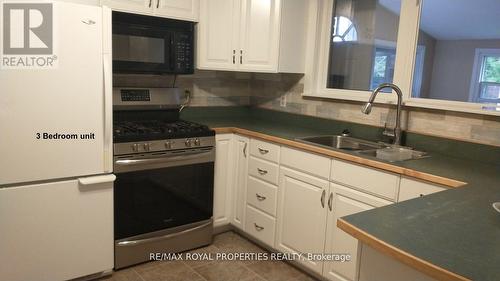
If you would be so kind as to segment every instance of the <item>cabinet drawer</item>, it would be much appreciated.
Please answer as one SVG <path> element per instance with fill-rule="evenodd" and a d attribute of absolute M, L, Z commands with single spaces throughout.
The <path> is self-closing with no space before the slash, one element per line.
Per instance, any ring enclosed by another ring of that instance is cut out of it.
<path fill-rule="evenodd" d="M 251 175 L 257 178 L 268 182 L 277 186 L 278 182 L 279 170 L 277 165 L 273 163 L 253 157 L 250 157 L 249 161 L 248 172 Z"/>
<path fill-rule="evenodd" d="M 247 190 L 247 203 L 258 209 L 267 213 L 273 216 L 277 215 L 276 214 L 276 210 L 277 188 L 270 184 L 266 183 L 251 176 L 250 175 L 248 179 Z"/>
<path fill-rule="evenodd" d="M 251 139 L 250 144 L 250 154 L 254 156 L 259 158 L 277 163 L 278 163 L 279 160 L 280 146 L 275 144 L 270 143 L 254 139 Z"/>
<path fill-rule="evenodd" d="M 293 169 L 305 172 L 325 179 L 329 179 L 331 159 L 326 157 L 321 156 L 311 153 L 285 147 L 281 147 L 281 156 L 280 163 Z"/>
<path fill-rule="evenodd" d="M 400 186 L 398 202 L 407 200 L 423 196 L 441 191 L 446 190 L 446 188 L 440 186 L 425 182 L 406 178 L 407 177 L 402 177 Z"/>
<path fill-rule="evenodd" d="M 245 231 L 249 234 L 265 243 L 270 246 L 274 246 L 275 228 L 275 219 L 272 217 L 248 205 L 247 204 Z"/>
<path fill-rule="evenodd" d="M 331 179 L 332 181 L 350 186 L 359 190 L 385 198 L 386 198 L 392 201 L 396 201 L 400 178 L 400 176 L 398 175 L 366 167 L 360 165 L 352 164 L 337 160 L 332 161 Z"/>

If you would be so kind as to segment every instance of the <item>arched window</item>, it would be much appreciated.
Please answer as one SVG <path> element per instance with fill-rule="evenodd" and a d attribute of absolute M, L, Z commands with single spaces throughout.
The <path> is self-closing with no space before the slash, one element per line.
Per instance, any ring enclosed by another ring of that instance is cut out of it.
<path fill-rule="evenodd" d="M 357 32 L 355 27 L 353 23 L 349 18 L 342 16 L 336 16 L 338 17 L 334 17 L 334 21 L 332 39 L 333 42 L 348 42 L 357 41 Z"/>

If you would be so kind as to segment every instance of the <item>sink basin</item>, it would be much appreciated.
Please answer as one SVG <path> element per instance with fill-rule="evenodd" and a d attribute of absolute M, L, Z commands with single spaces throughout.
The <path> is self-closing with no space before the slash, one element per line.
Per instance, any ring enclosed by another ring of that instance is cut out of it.
<path fill-rule="evenodd" d="M 317 145 L 325 147 L 338 149 L 342 150 L 357 151 L 374 150 L 385 147 L 384 145 L 377 143 L 345 136 L 333 135 L 327 136 L 320 136 L 306 137 L 297 139 L 297 140 L 305 143 Z"/>
<path fill-rule="evenodd" d="M 425 152 L 417 151 L 410 148 L 403 147 L 399 147 L 395 146 L 396 147 L 387 147 L 378 149 L 361 151 L 357 152 L 361 155 L 373 157 L 390 162 L 395 162 L 420 159 L 429 156 Z"/>

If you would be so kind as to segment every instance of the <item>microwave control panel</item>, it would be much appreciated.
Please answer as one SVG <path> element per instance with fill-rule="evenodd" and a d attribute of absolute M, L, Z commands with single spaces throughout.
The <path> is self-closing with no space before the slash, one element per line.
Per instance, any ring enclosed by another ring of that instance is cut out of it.
<path fill-rule="evenodd" d="M 173 65 L 173 69 L 178 73 L 186 73 L 188 74 L 193 73 L 194 69 L 193 56 L 194 58 L 194 50 L 192 38 L 189 33 L 175 32 L 174 37 L 173 51 L 175 59 L 172 61 Z"/>

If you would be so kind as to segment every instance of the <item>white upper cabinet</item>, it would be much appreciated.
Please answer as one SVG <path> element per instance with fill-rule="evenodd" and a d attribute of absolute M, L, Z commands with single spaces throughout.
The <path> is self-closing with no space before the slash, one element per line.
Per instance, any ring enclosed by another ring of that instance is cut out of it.
<path fill-rule="evenodd" d="M 193 21 L 197 21 L 199 16 L 199 0 L 157 0 L 155 14 L 164 17 Z"/>
<path fill-rule="evenodd" d="M 152 13 L 153 11 L 153 1 L 157 1 L 155 0 L 101 0 L 101 4 L 109 7 L 113 9 L 113 10 L 117 10 L 126 12 L 143 13 Z"/>
<path fill-rule="evenodd" d="M 307 1 L 303 0 L 201 0 L 200 9 L 200 21 L 198 27 L 198 56 L 197 67 L 201 69 L 224 70 L 277 73 L 278 72 L 303 73 L 304 71 Z"/>
<path fill-rule="evenodd" d="M 191 21 L 197 21 L 199 12 L 199 0 L 102 0 L 101 4 L 109 7 L 115 10 L 126 12 L 152 15 L 162 17 Z"/>
<path fill-rule="evenodd" d="M 202 66 L 206 69 L 219 70 L 237 70 L 236 58 L 237 40 L 238 31 L 235 14 L 240 1 L 226 0 L 212 0 L 208 1 L 202 0 L 200 4 L 200 22 L 198 25 L 198 55 L 197 53 L 198 69 Z"/>
<path fill-rule="evenodd" d="M 274 0 L 267 1 L 257 0 L 242 0 L 240 20 L 240 47 L 239 54 L 241 58 L 239 69 L 245 71 L 259 70 L 264 71 L 275 72 L 279 54 L 280 6 L 280 0 Z"/>

